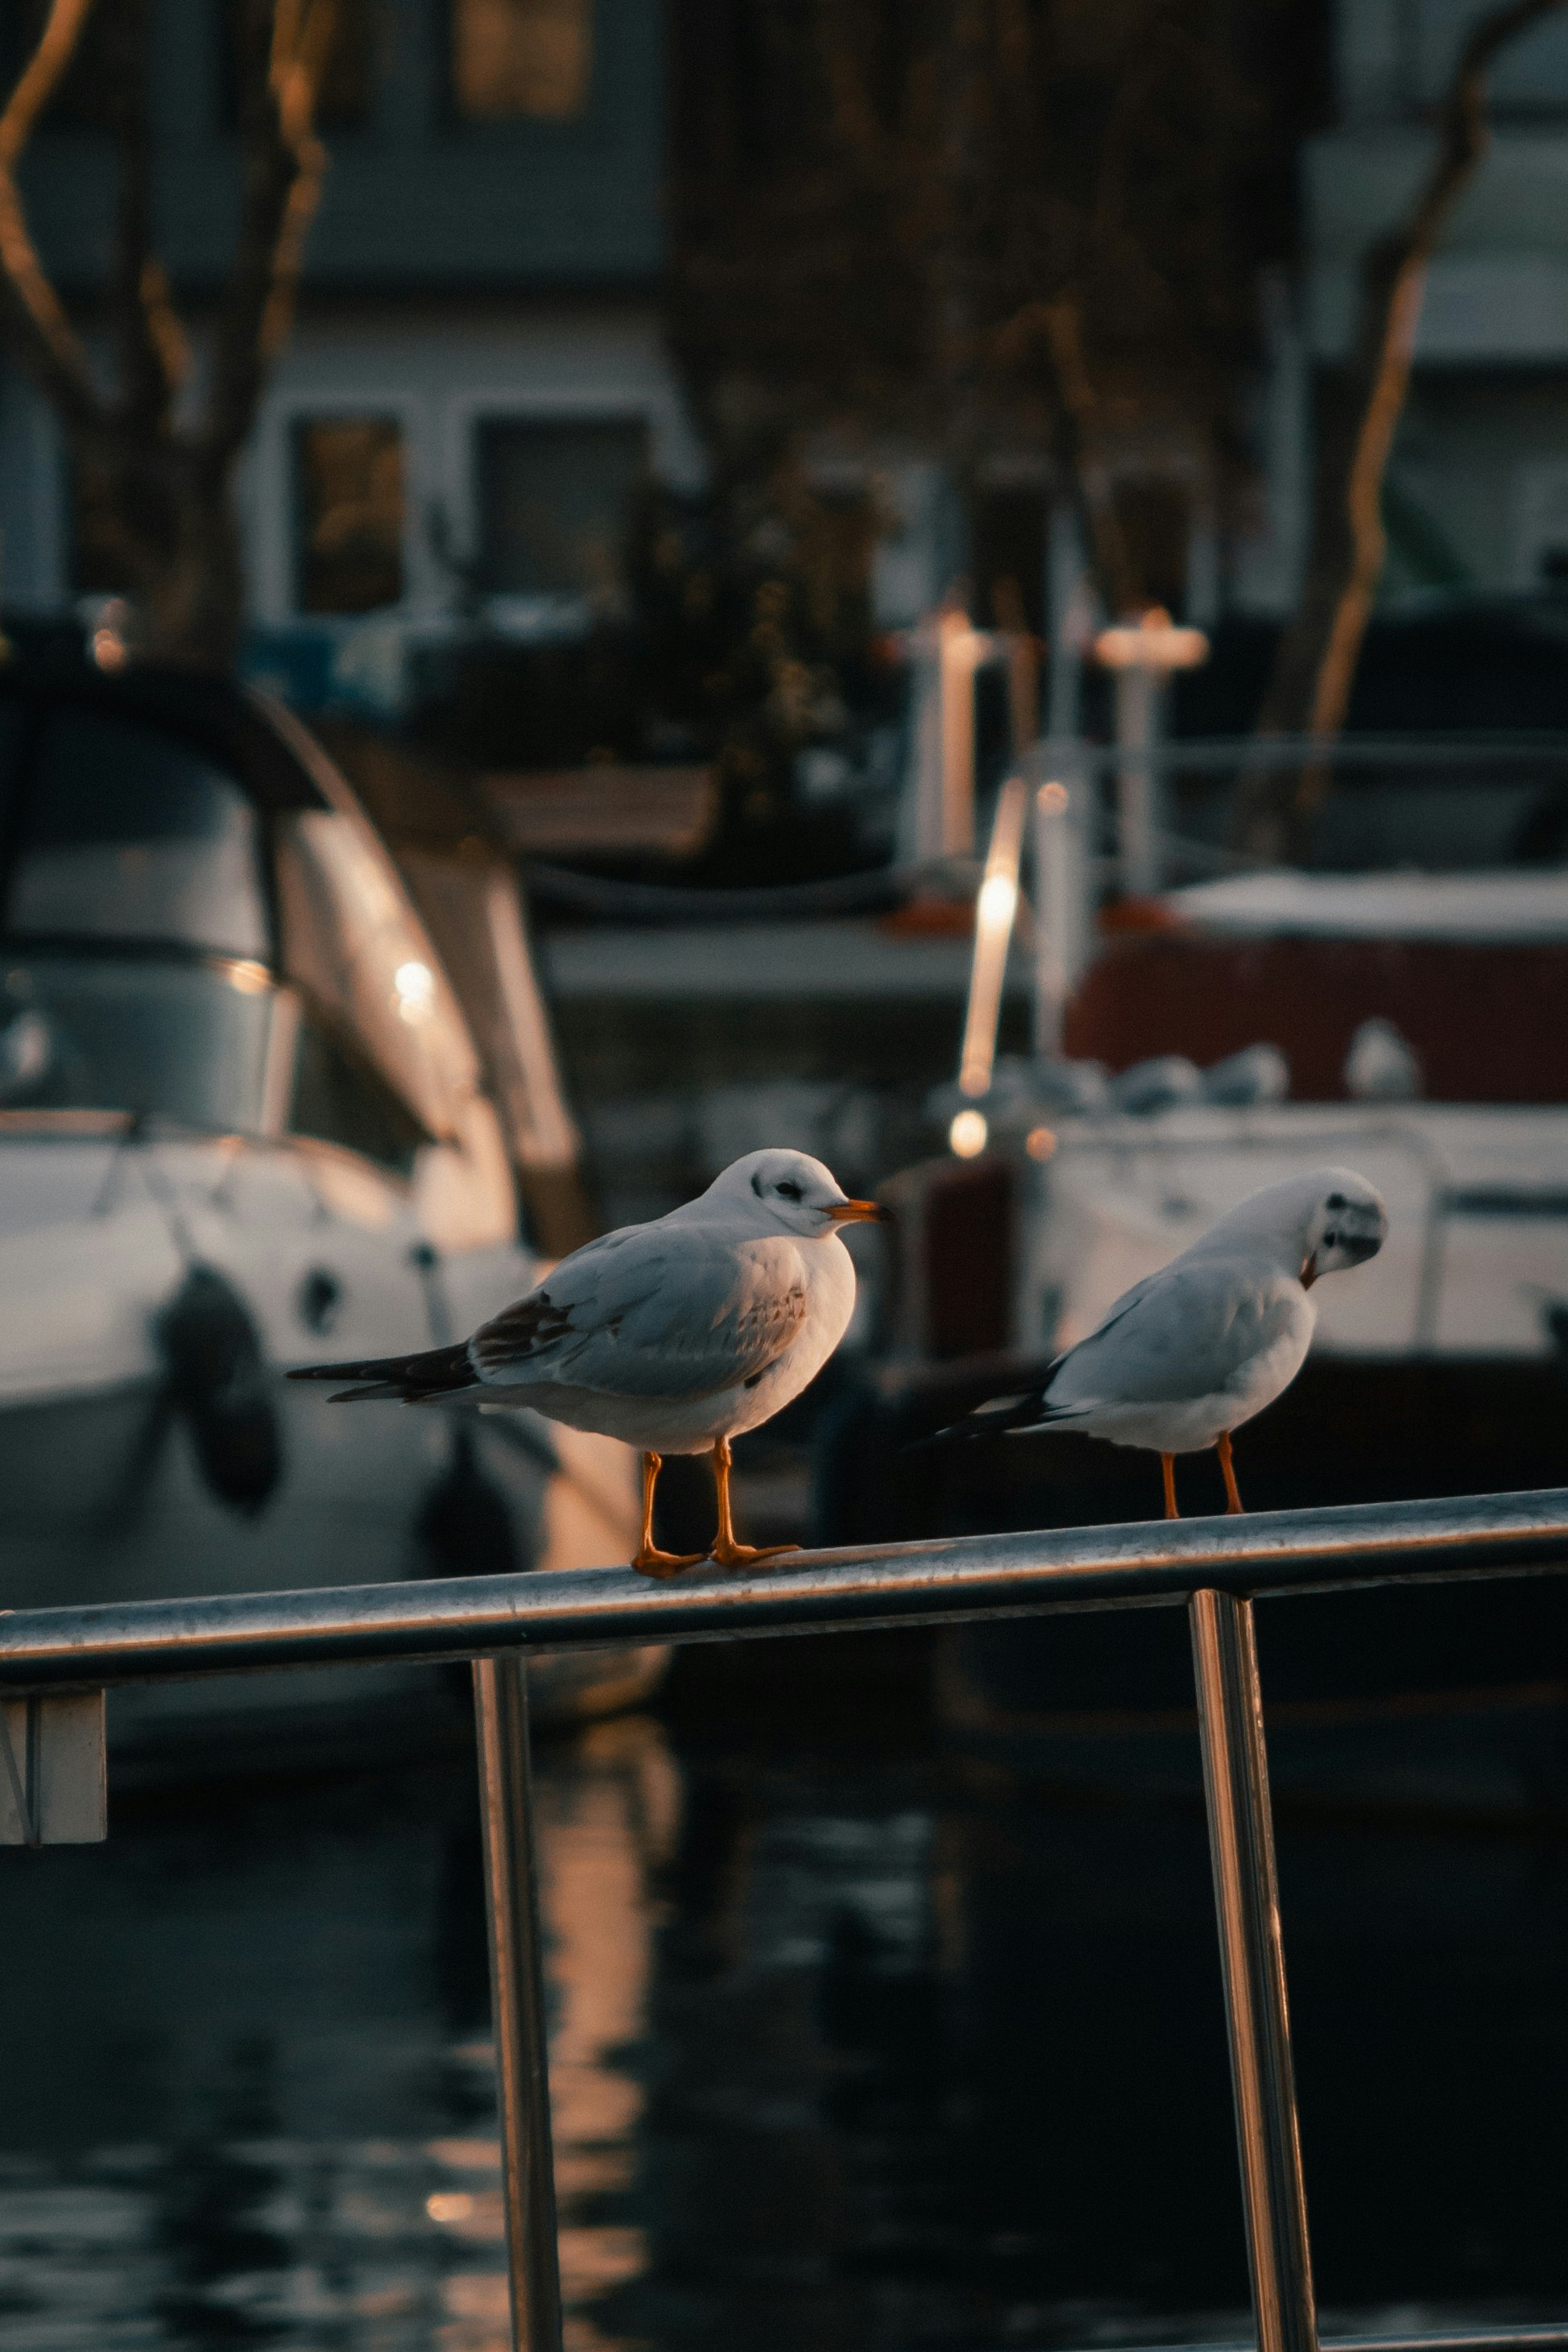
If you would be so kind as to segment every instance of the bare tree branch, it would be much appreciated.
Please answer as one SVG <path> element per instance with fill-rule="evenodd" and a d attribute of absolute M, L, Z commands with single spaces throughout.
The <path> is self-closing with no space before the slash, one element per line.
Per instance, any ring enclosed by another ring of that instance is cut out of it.
<path fill-rule="evenodd" d="M 175 396 L 190 368 L 190 346 L 152 242 L 152 158 L 147 100 L 147 43 L 150 25 L 149 0 L 115 0 L 115 51 L 110 60 L 120 167 L 120 198 L 114 271 L 113 311 L 120 352 L 120 409 L 143 436 L 154 436 L 166 425 Z"/>
<path fill-rule="evenodd" d="M 1430 264 L 1457 203 L 1489 150 L 1488 79 L 1499 54 L 1568 0 L 1511 0 L 1481 20 L 1467 39 L 1437 115 L 1437 150 L 1406 218 L 1373 244 L 1363 265 L 1360 322 L 1344 380 L 1323 421 L 1308 572 L 1297 613 L 1282 636 L 1257 727 L 1262 736 L 1305 732 L 1330 747 L 1343 725 L 1387 545 L 1381 515 L 1382 490 L 1394 440 L 1407 397 L 1416 335 Z M 1330 788 L 1327 761 L 1315 761 L 1297 775 L 1260 768 L 1241 777 L 1232 828 L 1237 844 L 1261 856 L 1301 856 L 1310 822 Z"/>
<path fill-rule="evenodd" d="M 213 338 L 207 404 L 197 424 L 182 424 L 175 404 L 190 367 L 190 349 L 153 237 L 153 146 L 147 98 L 152 0 L 114 0 L 106 56 L 94 59 L 118 142 L 120 188 L 110 296 L 118 384 L 113 396 L 98 392 L 87 355 L 29 236 L 16 173 L 30 135 L 74 57 L 92 0 L 50 0 L 40 44 L 0 114 L 0 295 L 7 333 L 53 406 L 70 444 L 77 493 L 96 545 L 122 572 L 135 602 L 141 651 L 162 659 L 223 668 L 232 662 L 242 618 L 243 585 L 232 477 L 269 367 L 291 324 L 308 228 L 318 205 L 327 160 L 314 130 L 314 110 L 337 22 L 339 0 L 235 0 L 240 57 L 240 224 L 228 285 Z"/>
<path fill-rule="evenodd" d="M 1490 147 L 1486 84 L 1492 65 L 1500 51 L 1547 16 L 1560 12 L 1564 0 L 1513 0 L 1478 26 L 1467 41 L 1439 117 L 1439 147 L 1409 221 L 1375 247 L 1367 263 L 1358 370 L 1367 394 L 1344 489 L 1353 562 L 1320 667 L 1306 731 L 1329 739 L 1343 726 L 1361 645 L 1385 551 L 1380 496 L 1396 426 L 1406 399 L 1416 338 L 1430 261 L 1459 195 Z"/>
<path fill-rule="evenodd" d="M 324 184 L 327 156 L 314 128 L 315 108 L 336 21 L 336 0 L 241 0 L 241 142 L 244 169 L 241 221 L 233 271 L 214 333 L 210 395 L 203 436 L 206 463 L 225 471 L 249 434 L 268 366 L 286 340 L 292 323 L 306 236 Z"/>
<path fill-rule="evenodd" d="M 271 75 L 282 139 L 295 167 L 274 251 L 272 282 L 257 342 L 264 365 L 277 356 L 291 331 L 307 234 L 320 200 L 328 163 L 327 151 L 315 131 L 316 110 L 336 26 L 338 0 L 277 0 Z"/>
<path fill-rule="evenodd" d="M 103 409 L 93 383 L 86 352 L 47 276 L 28 229 L 16 173 L 35 126 L 54 96 L 73 58 L 93 0 L 52 0 L 39 44 L 0 112 L 0 289 L 5 297 L 20 353 L 61 415 L 76 427 L 89 428 L 102 421 Z"/>

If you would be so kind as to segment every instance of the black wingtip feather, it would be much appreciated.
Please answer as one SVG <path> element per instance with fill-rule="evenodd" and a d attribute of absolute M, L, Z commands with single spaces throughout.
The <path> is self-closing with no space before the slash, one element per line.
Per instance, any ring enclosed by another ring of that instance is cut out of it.
<path fill-rule="evenodd" d="M 462 1391 L 477 1384 L 477 1378 L 465 1343 L 402 1357 L 290 1369 L 287 1377 L 296 1380 L 350 1381 L 361 1384 L 340 1391 L 329 1402 L 388 1400 L 413 1402 Z"/>
<path fill-rule="evenodd" d="M 1036 1426 L 1051 1413 L 1041 1391 L 1036 1391 L 1027 1394 L 1012 1394 L 986 1402 L 957 1421 L 934 1433 L 934 1440 L 972 1441 Z"/>

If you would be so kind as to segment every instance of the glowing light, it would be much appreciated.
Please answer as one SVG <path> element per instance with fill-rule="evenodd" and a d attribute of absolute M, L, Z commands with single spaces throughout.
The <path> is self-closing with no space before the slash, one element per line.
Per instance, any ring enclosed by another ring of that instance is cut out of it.
<path fill-rule="evenodd" d="M 1030 1129 L 1025 1139 L 1025 1148 L 1030 1156 L 1038 1160 L 1042 1161 L 1049 1159 L 1057 1148 L 1057 1138 L 1048 1126 L 1040 1125 Z"/>
<path fill-rule="evenodd" d="M 265 966 L 254 961 L 245 960 L 229 965 L 227 975 L 231 986 L 240 992 L 252 995 L 265 992 L 270 984 L 270 977 Z"/>
<path fill-rule="evenodd" d="M 1093 642 L 1094 655 L 1103 666 L 1113 668 L 1140 667 L 1160 672 L 1199 666 L 1208 657 L 1208 640 L 1199 629 L 1175 625 L 1165 608 L 1152 607 L 1138 619 L 1103 630 Z"/>
<path fill-rule="evenodd" d="M 1014 919 L 1018 899 L 1016 878 L 1006 873 L 995 873 L 985 877 L 977 896 L 977 919 L 978 928 L 985 932 L 993 933 L 1009 929 Z"/>
<path fill-rule="evenodd" d="M 1051 782 L 1041 785 L 1038 796 L 1038 806 L 1043 814 L 1064 814 L 1070 803 L 1070 796 L 1067 787 L 1059 782 Z"/>
<path fill-rule="evenodd" d="M 399 966 L 393 976 L 400 1016 L 412 1025 L 426 1018 L 434 1007 L 435 997 L 435 977 L 427 966 L 418 961 L 410 961 Z"/>
<path fill-rule="evenodd" d="M 475 2208 L 475 2197 L 465 2192 L 447 2192 L 430 2194 L 425 2202 L 425 2210 L 431 2221 L 443 2224 L 456 2223 L 471 2218 Z"/>
<path fill-rule="evenodd" d="M 984 1151 L 988 1139 L 988 1128 L 985 1116 L 976 1108 L 967 1108 L 956 1113 L 951 1121 L 948 1136 L 949 1146 L 955 1155 L 966 1159 L 974 1157 Z"/>
<path fill-rule="evenodd" d="M 984 877 L 977 895 L 975 944 L 958 1077 L 959 1090 L 974 1098 L 988 1092 L 993 1072 L 1007 960 L 1019 903 L 1019 870 L 1029 791 L 1022 778 L 1011 777 L 1004 784 L 998 797 Z M 984 1150 L 984 1134 L 971 1150 Z"/>

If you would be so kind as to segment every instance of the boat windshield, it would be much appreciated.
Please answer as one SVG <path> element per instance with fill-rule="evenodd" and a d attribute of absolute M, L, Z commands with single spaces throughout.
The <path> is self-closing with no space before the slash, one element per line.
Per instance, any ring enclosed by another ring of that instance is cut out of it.
<path fill-rule="evenodd" d="M 458 1008 L 386 853 L 354 804 L 287 811 L 267 834 L 238 776 L 178 730 L 65 699 L 35 709 L 0 685 L 0 1108 L 117 1110 L 221 1131 L 307 1133 L 407 1173 L 423 1135 L 453 1133 L 475 1081 L 473 1051 Z M 287 969 L 280 977 L 267 861 L 275 857 Z"/>
<path fill-rule="evenodd" d="M 11 955 L 0 975 L 0 1110 L 77 1108 L 121 1111 L 225 1132 L 265 1131 L 275 1120 L 268 1081 L 277 997 L 264 969 L 251 961 L 225 966 L 63 954 Z"/>
<path fill-rule="evenodd" d="M 183 737 L 122 715 L 61 703 L 31 719 L 21 703 L 0 701 L 0 838 L 5 842 L 4 929 L 8 938 L 161 946 L 246 959 L 269 959 L 271 946 L 256 813 L 236 778 Z"/>

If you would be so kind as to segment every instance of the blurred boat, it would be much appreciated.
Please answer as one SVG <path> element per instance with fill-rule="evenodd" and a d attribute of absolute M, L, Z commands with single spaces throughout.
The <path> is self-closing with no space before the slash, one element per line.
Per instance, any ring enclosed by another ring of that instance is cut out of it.
<path fill-rule="evenodd" d="M 548 1068 L 549 1042 L 515 899 L 497 862 L 453 871 L 427 856 L 425 880 L 469 950 L 469 988 L 494 1016 L 481 1044 L 389 851 L 334 764 L 285 711 L 246 691 L 191 677 L 16 659 L 0 671 L 0 888 L 5 892 L 0 1005 L 0 1606 L 19 1607 L 598 1563 L 625 1558 L 635 1540 L 635 1465 L 624 1447 L 517 1415 L 462 1421 L 415 1411 L 342 1412 L 280 1375 L 294 1363 L 401 1350 L 459 1337 L 537 1280 L 542 1261 L 520 1241 L 513 1161 L 528 1156 L 528 1106 L 507 1101 L 496 1070 L 523 1097 L 534 1075 L 533 1129 L 567 1124 Z M 641 1650 L 592 1662 L 541 1661 L 540 1706 L 575 1712 L 623 1702 L 657 1677 L 660 1654 Z M 333 1678 L 290 1676 L 227 1687 L 223 1714 L 264 1720 L 308 1694 L 339 1707 Z M 402 1715 L 428 1676 L 388 1678 L 383 1704 Z M 149 1702 L 127 1695 L 117 1713 L 152 1736 Z"/>
<path fill-rule="evenodd" d="M 1559 1485 L 1568 1481 L 1568 1091 L 1561 1003 L 1568 971 L 1568 874 L 1537 871 L 1467 876 L 1259 877 L 1167 894 L 1091 964 L 1067 1015 L 1072 1062 L 999 1069 L 985 1105 L 992 1149 L 913 1168 L 894 1183 L 902 1252 L 880 1366 L 834 1423 L 820 1469 L 828 1540 L 1140 1519 L 1160 1511 L 1158 1464 L 1076 1435 L 909 1450 L 982 1397 L 1029 1385 L 1054 1354 L 1090 1331 L 1122 1292 L 1186 1248 L 1219 1214 L 1261 1186 L 1326 1163 L 1354 1166 L 1385 1194 L 1391 1235 L 1376 1262 L 1320 1289 L 1314 1347 L 1296 1384 L 1236 1439 L 1240 1490 L 1253 1510 Z M 1497 1789 L 1568 1791 L 1568 1591 L 1549 1579 L 1429 1595 L 1281 1603 L 1264 1612 L 1270 1696 L 1286 1713 L 1279 1770 L 1322 1789 L 1371 1774 L 1382 1789 Z M 1036 1636 L 1026 1630 L 955 1635 L 946 1649 L 944 1703 L 951 1724 L 1064 1777 L 1134 1768 L 1188 1779 L 1196 1769 L 1183 1628 L 1120 1621 Z M 1184 1511 L 1224 1508 L 1212 1456 L 1177 1465 Z M 1280 1099 L 1287 1065 L 1315 1099 Z"/>

